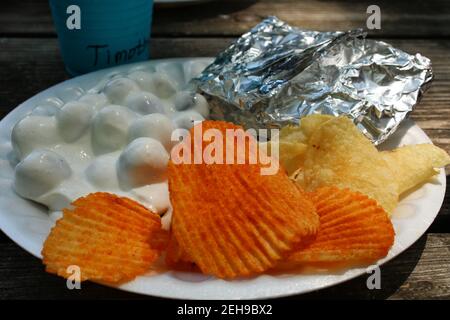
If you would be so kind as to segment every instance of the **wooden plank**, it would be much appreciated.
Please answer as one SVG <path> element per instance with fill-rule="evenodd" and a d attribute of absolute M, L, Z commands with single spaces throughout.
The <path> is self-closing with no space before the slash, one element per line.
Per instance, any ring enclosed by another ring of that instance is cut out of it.
<path fill-rule="evenodd" d="M 429 234 L 420 238 L 417 242 L 398 257 L 381 267 L 381 290 L 368 290 L 366 285 L 369 274 L 362 276 L 341 285 L 306 295 L 301 298 L 314 299 L 429 299 L 450 299 L 450 234 Z"/>
<path fill-rule="evenodd" d="M 361 27 L 366 28 L 367 8 L 374 1 L 366 0 L 355 1 L 343 0 L 322 1 L 318 0 L 264 0 L 260 1 L 250 0 L 221 0 L 186 6 L 179 8 L 174 7 L 166 8 L 155 8 L 152 28 L 154 36 L 236 36 L 242 34 L 258 23 L 266 16 L 274 15 L 294 26 L 315 30 L 344 30 Z M 404 37 L 431 37 L 450 36 L 450 2 L 443 0 L 424 1 L 420 0 L 401 1 L 379 0 L 375 3 L 381 7 L 381 30 L 370 31 L 371 35 L 377 36 Z M 8 2 L 2 5 L 0 13 L 0 34 L 4 35 L 31 34 L 54 34 L 54 29 L 47 0 L 24 0 L 18 5 L 14 2 Z"/>
<path fill-rule="evenodd" d="M 11 241 L 1 230 L 0 233 L 0 243 L 10 243 Z"/>
<path fill-rule="evenodd" d="M 155 34 L 159 36 L 174 35 L 218 35 L 222 36 L 239 35 L 247 31 L 267 16 L 274 15 L 293 26 L 297 26 L 305 29 L 325 31 L 334 30 L 347 30 L 357 28 L 366 28 L 367 12 L 367 7 L 375 2 L 368 0 L 353 1 L 345 0 L 329 1 L 307 0 L 298 1 L 294 0 L 275 1 L 271 0 L 262 1 L 242 0 L 234 1 L 220 1 L 208 3 L 201 12 L 195 7 L 183 10 L 162 12 L 156 11 L 154 29 Z M 418 0 L 400 1 L 380 0 L 375 3 L 381 8 L 381 30 L 368 31 L 371 36 L 409 37 L 430 36 L 443 36 L 450 34 L 450 29 L 448 24 L 450 17 L 448 8 L 450 4 L 443 1 L 422 1 Z"/>
<path fill-rule="evenodd" d="M 56 277 L 45 272 L 44 267 L 39 259 L 32 256 L 16 245 L 11 243 L 5 244 L 0 243 L 0 300 L 9 299 L 65 299 L 69 298 L 73 299 L 82 298 L 88 299 L 109 298 L 113 299 L 120 298 L 128 298 L 139 299 L 144 296 L 131 294 L 92 283 L 83 283 L 82 290 L 68 290 L 64 279 Z"/>
<path fill-rule="evenodd" d="M 368 290 L 366 285 L 368 274 L 337 286 L 308 294 L 290 297 L 292 299 L 331 299 L 335 298 L 344 299 L 411 299 L 450 298 L 450 234 L 428 234 L 420 239 L 410 248 L 398 257 L 381 268 L 381 290 Z M 28 298 L 53 299 L 63 299 L 72 298 L 81 299 L 104 298 L 149 298 L 112 289 L 88 282 L 82 284 L 82 290 L 67 290 L 64 279 L 45 273 L 40 261 L 30 255 L 14 244 L 0 244 L 0 296 L 0 300 L 7 299 L 24 299 Z"/>
<path fill-rule="evenodd" d="M 437 218 L 436 219 L 430 228 L 429 232 L 445 232 L 450 233 L 450 180 L 450 176 L 447 172 L 446 181 L 446 191 L 444 197 L 443 203 Z"/>

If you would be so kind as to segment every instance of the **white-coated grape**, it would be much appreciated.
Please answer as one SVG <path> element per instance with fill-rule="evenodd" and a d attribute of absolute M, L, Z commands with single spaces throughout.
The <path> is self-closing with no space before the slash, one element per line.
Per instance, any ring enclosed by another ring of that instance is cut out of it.
<path fill-rule="evenodd" d="M 152 83 L 153 88 L 152 92 L 157 96 L 164 99 L 170 98 L 172 96 L 177 92 L 176 85 L 174 82 L 169 79 L 167 75 L 162 74 L 158 73 L 153 73 L 152 75 L 151 73 L 152 81 L 153 85 Z"/>
<path fill-rule="evenodd" d="M 106 105 L 110 104 L 109 103 L 108 99 L 105 94 L 101 93 L 89 93 L 80 97 L 78 101 L 85 103 L 93 108 L 94 112 L 99 110 Z"/>
<path fill-rule="evenodd" d="M 200 69 L 200 64 L 189 65 L 187 73 L 184 64 L 170 62 L 129 69 L 129 72 L 116 72 L 105 77 L 92 88 L 85 91 L 77 87 L 71 87 L 58 92 L 61 98 L 48 98 L 38 103 L 36 108 L 23 120 L 16 125 L 12 134 L 12 144 L 18 159 L 17 173 L 14 185 L 19 193 L 25 197 L 46 205 L 50 210 L 58 210 L 69 205 L 73 200 L 91 192 L 102 191 L 111 192 L 137 200 L 150 209 L 160 214 L 167 212 L 163 219 L 167 229 L 170 223 L 170 202 L 167 184 L 167 168 L 171 148 L 176 143 L 171 141 L 172 132 L 177 128 L 190 129 L 196 121 L 202 121 L 210 115 L 207 100 L 201 95 L 186 90 L 181 91 L 190 75 L 198 73 Z M 42 163 L 31 159 L 42 151 Z M 180 130 L 182 136 L 187 130 Z"/>
<path fill-rule="evenodd" d="M 155 67 L 155 74 L 158 74 L 163 76 L 170 80 L 175 86 L 176 87 L 180 87 L 184 85 L 185 84 L 184 73 L 183 69 L 182 64 L 175 62 L 164 62 L 157 64 Z"/>
<path fill-rule="evenodd" d="M 53 105 L 49 104 L 51 105 L 39 105 L 34 108 L 31 114 L 37 116 L 44 116 L 48 117 L 56 115 L 58 113 L 60 109 L 58 106 Z"/>
<path fill-rule="evenodd" d="M 50 213 L 49 211 L 49 216 L 51 221 L 54 223 L 57 223 L 55 222 L 63 217 L 63 213 L 60 211 L 51 211 Z"/>
<path fill-rule="evenodd" d="M 89 185 L 86 180 L 82 179 L 74 169 L 70 178 L 62 181 L 60 184 L 48 192 L 32 200 L 34 200 L 47 206 L 52 211 L 58 211 L 69 207 L 73 200 L 86 195 L 90 193 L 97 191 Z"/>
<path fill-rule="evenodd" d="M 64 86 L 64 87 L 57 89 L 57 94 L 60 99 L 65 102 L 76 100 L 81 97 L 84 93 L 85 92 L 83 88 L 76 86 Z"/>
<path fill-rule="evenodd" d="M 74 198 L 76 198 L 83 195 L 75 195 L 70 192 L 73 190 L 62 188 L 57 188 L 43 195 L 36 200 L 46 205 L 52 211 L 59 211 L 65 208 L 69 207 Z"/>
<path fill-rule="evenodd" d="M 187 91 L 179 91 L 181 92 L 177 92 L 174 98 L 174 104 L 175 110 L 179 111 L 183 111 L 190 108 L 194 106 L 195 102 L 195 95 L 193 92 Z"/>
<path fill-rule="evenodd" d="M 209 106 L 207 101 L 205 97 L 201 94 L 195 93 L 188 91 L 180 91 L 175 95 L 174 102 L 174 106 L 177 111 L 193 110 L 199 113 L 203 118 L 207 118 L 209 115 Z"/>
<path fill-rule="evenodd" d="M 119 158 L 117 167 L 119 179 L 121 186 L 126 189 L 139 187 L 145 185 L 164 181 L 166 178 L 166 172 L 169 159 L 169 154 L 161 143 L 153 138 L 142 137 L 133 141 L 124 149 Z"/>
<path fill-rule="evenodd" d="M 183 64 L 183 68 L 184 78 L 186 83 L 190 81 L 193 77 L 194 78 L 198 77 L 210 62 L 208 61 L 198 61 L 194 60 L 192 61 L 188 61 L 184 63 Z"/>
<path fill-rule="evenodd" d="M 116 167 L 117 155 L 113 153 L 108 154 L 99 156 L 86 168 L 85 173 L 87 180 L 93 185 L 99 188 L 104 189 L 118 189 L 118 180 L 116 171 Z"/>
<path fill-rule="evenodd" d="M 93 108 L 85 103 L 78 101 L 73 101 L 65 104 L 60 110 L 57 115 L 59 129 L 61 134 L 63 138 L 66 142 L 72 142 L 78 139 L 86 130 L 90 126 L 91 119 L 94 113 Z"/>
<path fill-rule="evenodd" d="M 15 167 L 15 175 L 14 186 L 17 193 L 25 198 L 34 199 L 39 196 L 48 192 L 60 184 L 64 180 L 70 177 L 72 172 L 70 167 L 64 158 L 52 151 L 40 149 L 32 152 Z"/>
<path fill-rule="evenodd" d="M 116 105 L 109 105 L 100 110 L 94 118 L 93 121 L 92 137 L 93 145 L 93 149 L 99 153 L 104 153 L 113 151 L 123 147 L 126 143 L 129 124 L 135 119 L 136 114 L 124 107 Z"/>
<path fill-rule="evenodd" d="M 167 210 L 164 214 L 161 219 L 161 223 L 162 229 L 166 230 L 170 230 L 171 222 L 172 222 L 173 208 L 169 205 L 168 209 Z"/>
<path fill-rule="evenodd" d="M 178 112 L 174 117 L 173 122 L 176 128 L 181 128 L 189 130 L 190 129 L 198 122 L 200 122 L 204 120 L 204 118 L 197 112 L 192 110 L 188 110 L 186 111 Z"/>
<path fill-rule="evenodd" d="M 45 106 L 49 105 L 57 107 L 61 107 L 64 103 L 60 98 L 54 97 L 48 97 L 40 102 L 39 105 L 43 105 Z"/>
<path fill-rule="evenodd" d="M 209 105 L 206 99 L 203 95 L 197 93 L 194 97 L 194 103 L 193 110 L 194 110 L 200 114 L 204 119 L 208 118 L 210 113 L 209 106 Z"/>
<path fill-rule="evenodd" d="M 122 104 L 128 95 L 132 92 L 139 91 L 139 87 L 133 80 L 126 78 L 117 78 L 109 81 L 105 86 L 103 90 L 104 93 L 112 104 Z"/>
<path fill-rule="evenodd" d="M 39 148 L 43 148 L 56 143 L 60 141 L 57 125 L 56 117 L 40 116 L 30 115 L 19 121 L 13 128 L 11 136 L 12 145 L 15 153 L 18 159 L 22 159 L 35 149 Z"/>
<path fill-rule="evenodd" d="M 170 202 L 168 186 L 168 182 L 163 182 L 161 183 L 156 183 L 143 186 L 132 190 L 131 193 L 134 199 L 148 207 L 153 211 L 160 215 L 161 215 L 168 211 L 170 206 Z"/>
<path fill-rule="evenodd" d="M 166 149 L 166 150 L 170 150 L 172 145 L 171 136 L 174 129 L 172 122 L 167 116 L 158 113 L 154 113 L 141 117 L 137 119 L 130 125 L 128 135 L 128 140 L 132 141 L 140 137 L 147 137 L 155 139 L 161 142 Z"/>
<path fill-rule="evenodd" d="M 149 72 L 145 72 L 140 70 L 138 70 L 129 74 L 128 77 L 136 82 L 142 90 L 150 92 L 154 92 L 155 90 L 154 84 L 153 82 L 153 78 Z"/>
<path fill-rule="evenodd" d="M 164 113 L 164 107 L 162 101 L 158 97 L 153 94 L 149 92 L 145 92 L 139 91 L 141 92 L 134 92 L 129 94 L 124 103 L 124 105 L 128 107 L 134 111 L 140 114 L 145 115 L 153 113 Z"/>

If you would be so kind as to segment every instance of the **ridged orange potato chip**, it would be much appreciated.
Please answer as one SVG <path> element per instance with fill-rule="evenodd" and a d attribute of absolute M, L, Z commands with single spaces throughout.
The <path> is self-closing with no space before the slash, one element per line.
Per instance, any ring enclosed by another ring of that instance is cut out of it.
<path fill-rule="evenodd" d="M 69 265 L 79 267 L 81 281 L 90 280 L 111 283 L 117 283 L 131 280 L 137 276 L 148 271 L 153 263 L 159 256 L 162 250 L 166 247 L 168 238 L 167 232 L 161 229 L 160 217 L 133 200 L 106 193 L 94 193 L 78 199 L 72 203 L 74 209 L 64 209 L 62 218 L 57 221 L 46 240 L 42 251 L 43 259 L 47 271 L 66 278 L 73 274 L 68 270 Z"/>
<path fill-rule="evenodd" d="M 176 164 L 171 160 L 168 170 L 170 197 L 173 208 L 172 233 L 181 249 L 193 260 L 203 273 L 214 275 L 220 278 L 230 278 L 253 275 L 271 268 L 301 242 L 315 235 L 319 225 L 318 217 L 312 204 L 290 180 L 282 168 L 271 175 L 261 175 L 262 165 L 258 162 L 253 164 L 212 164 L 192 164 L 186 163 Z M 225 138 L 227 129 L 236 130 L 242 128 L 233 124 L 219 121 L 203 121 L 202 126 L 203 132 L 209 129 L 217 129 Z M 191 153 L 195 143 L 202 144 L 203 150 L 209 143 L 204 141 L 194 141 L 194 127 L 191 131 Z M 248 148 L 246 154 L 247 161 L 252 149 Z M 226 147 L 225 153 L 230 152 Z"/>
<path fill-rule="evenodd" d="M 320 218 L 320 227 L 316 239 L 308 246 L 291 254 L 287 261 L 303 265 L 309 265 L 322 267 L 333 266 L 347 267 L 360 264 L 370 264 L 386 256 L 393 243 L 395 234 L 392 224 L 386 212 L 375 201 L 360 193 L 334 187 L 324 187 L 313 192 L 311 197 Z"/>
<path fill-rule="evenodd" d="M 172 269 L 178 270 L 182 270 L 191 271 L 195 269 L 195 264 L 191 257 L 189 257 L 187 253 L 181 248 L 176 239 L 173 235 L 169 238 L 169 243 L 167 248 L 166 257 L 165 261 L 167 266 Z"/>

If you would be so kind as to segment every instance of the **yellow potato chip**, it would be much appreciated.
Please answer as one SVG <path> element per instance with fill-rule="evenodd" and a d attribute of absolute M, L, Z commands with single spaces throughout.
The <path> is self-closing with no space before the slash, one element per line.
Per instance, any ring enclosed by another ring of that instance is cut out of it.
<path fill-rule="evenodd" d="M 288 125 L 281 128 L 280 131 L 279 135 L 280 141 L 290 142 L 297 143 L 304 143 L 308 140 L 300 126 Z"/>
<path fill-rule="evenodd" d="M 288 125 L 282 128 L 281 128 L 279 136 L 281 141 L 295 143 L 302 143 L 306 144 L 311 136 L 323 123 L 334 118 L 334 116 L 330 115 L 313 114 L 303 117 L 300 121 L 298 126 Z"/>
<path fill-rule="evenodd" d="M 446 151 L 432 144 L 419 144 L 417 145 L 409 145 L 401 147 L 391 151 L 385 151 L 381 152 L 383 157 L 391 168 L 395 175 L 394 176 L 397 182 L 399 194 L 401 194 L 425 182 L 440 171 L 438 169 L 450 164 L 450 157 Z"/>
<path fill-rule="evenodd" d="M 280 158 L 279 160 L 281 165 L 286 171 L 289 176 L 300 167 L 302 166 L 304 161 L 304 157 L 307 147 L 307 145 L 303 143 L 296 143 L 282 140 L 277 145 L 272 141 L 270 146 L 275 147 L 278 145 Z"/>
<path fill-rule="evenodd" d="M 279 135 L 279 140 L 277 145 L 279 148 L 279 156 L 280 162 L 285 169 L 288 175 L 292 175 L 295 171 L 303 166 L 304 158 L 306 152 L 308 140 L 314 131 L 321 125 L 334 117 L 329 115 L 310 115 L 300 119 L 300 126 L 293 126 L 289 125 L 281 128 Z M 274 144 L 274 141 L 268 143 Z"/>
<path fill-rule="evenodd" d="M 312 114 L 314 115 L 309 115 L 305 117 L 300 120 L 300 127 L 303 133 L 307 140 L 305 141 L 307 141 L 320 126 L 326 122 L 336 117 L 330 115 Z"/>
<path fill-rule="evenodd" d="M 69 266 L 76 266 L 80 269 L 80 281 L 89 280 L 111 283 L 118 283 L 131 280 L 140 274 L 146 273 L 165 247 L 168 239 L 167 232 L 161 229 L 160 217 L 132 200 L 105 193 L 94 193 L 73 202 L 74 209 L 64 209 L 62 218 L 57 221 L 46 240 L 42 251 L 43 259 L 47 271 L 66 278 L 72 275 Z"/>
<path fill-rule="evenodd" d="M 325 122 L 312 134 L 306 153 L 302 173 L 296 181 L 308 191 L 313 191 L 324 186 L 335 186 L 339 188 L 345 188 L 365 194 L 378 202 L 390 215 L 398 203 L 398 188 L 391 168 L 375 147 L 356 127 L 351 120 L 345 117 L 336 117 Z"/>
<path fill-rule="evenodd" d="M 272 148 L 278 148 L 279 152 L 278 155 L 280 163 L 286 171 L 288 175 L 290 175 L 303 164 L 305 151 L 306 151 L 307 145 L 303 141 L 307 140 L 298 126 L 292 126 L 288 125 L 281 129 L 277 140 L 272 139 L 272 141 L 264 142 L 259 143 L 260 148 L 267 151 L 267 155 L 271 155 Z"/>

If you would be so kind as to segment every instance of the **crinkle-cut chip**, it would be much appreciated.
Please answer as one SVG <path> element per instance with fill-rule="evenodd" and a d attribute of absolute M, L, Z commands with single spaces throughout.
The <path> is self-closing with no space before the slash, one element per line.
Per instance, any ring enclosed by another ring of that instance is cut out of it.
<path fill-rule="evenodd" d="M 57 221 L 46 240 L 42 251 L 43 259 L 47 271 L 66 278 L 72 275 L 70 265 L 79 267 L 81 280 L 90 280 L 108 283 L 119 283 L 131 280 L 137 276 L 146 272 L 151 268 L 152 264 L 160 255 L 167 245 L 168 237 L 167 232 L 161 229 L 160 217 L 133 200 L 116 196 L 112 194 L 97 192 L 78 199 L 72 203 L 74 209 L 64 209 L 62 218 Z"/>
<path fill-rule="evenodd" d="M 173 269 L 178 270 L 187 270 L 191 271 L 195 269 L 195 264 L 191 257 L 187 253 L 187 252 L 182 249 L 178 243 L 175 237 L 172 235 L 169 240 L 167 248 L 166 256 L 165 261 L 167 266 Z"/>
<path fill-rule="evenodd" d="M 391 168 L 395 175 L 400 194 L 409 190 L 425 182 L 440 171 L 438 169 L 450 164 L 450 157 L 446 151 L 432 144 L 419 144 L 417 145 L 409 145 L 401 147 L 391 151 L 385 151 L 381 152 L 383 157 Z"/>
<path fill-rule="evenodd" d="M 397 205 L 399 197 L 397 183 L 393 177 L 395 176 L 385 159 L 372 144 L 356 127 L 351 120 L 345 117 L 337 117 L 323 123 L 312 135 L 305 155 L 305 159 L 301 177 L 298 181 L 305 190 L 312 191 L 324 186 L 334 186 L 360 192 L 367 195 L 378 202 L 390 215 Z"/>
<path fill-rule="evenodd" d="M 271 268 L 301 242 L 315 235 L 319 225 L 318 217 L 310 200 L 302 194 L 287 176 L 283 169 L 272 175 L 261 175 L 261 164 L 242 164 L 176 164 L 171 160 L 168 169 L 168 175 L 170 195 L 173 211 L 172 233 L 179 245 L 203 272 L 221 278 L 232 278 L 257 274 Z M 219 121 L 202 121 L 203 132 L 212 128 L 220 131 L 225 138 L 226 129 L 236 130 L 242 128 L 233 124 Z M 209 143 L 205 141 L 199 141 L 205 148 Z M 192 143 L 195 143 L 193 136 L 194 127 L 191 131 Z"/>
<path fill-rule="evenodd" d="M 394 241 L 395 233 L 391 222 L 387 214 L 375 201 L 360 193 L 334 187 L 323 187 L 312 193 L 311 198 L 314 203 L 320 219 L 320 227 L 316 239 L 306 247 L 291 254 L 287 261 L 302 265 L 324 267 L 348 267 L 363 264 L 370 264 L 386 256 Z"/>

